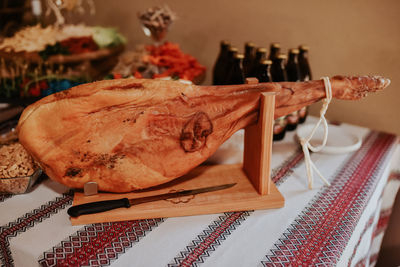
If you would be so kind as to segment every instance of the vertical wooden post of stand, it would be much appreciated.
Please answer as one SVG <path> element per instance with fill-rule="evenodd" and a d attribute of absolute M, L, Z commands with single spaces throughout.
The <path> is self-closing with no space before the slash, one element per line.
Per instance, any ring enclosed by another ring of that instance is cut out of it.
<path fill-rule="evenodd" d="M 257 124 L 246 127 L 244 137 L 244 151 L 243 168 L 247 176 L 260 195 L 266 195 L 270 193 L 270 181 L 271 169 L 270 164 L 272 152 L 273 129 L 275 102 L 275 92 L 268 92 L 266 93 L 262 93 L 260 99 L 260 107 L 259 116 Z M 250 84 L 259 82 L 256 78 L 247 78 L 246 83 Z"/>

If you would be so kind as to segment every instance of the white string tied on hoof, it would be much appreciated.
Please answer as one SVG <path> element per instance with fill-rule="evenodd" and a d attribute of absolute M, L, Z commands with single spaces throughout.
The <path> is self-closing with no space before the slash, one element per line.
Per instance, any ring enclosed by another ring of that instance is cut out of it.
<path fill-rule="evenodd" d="M 324 85 L 325 87 L 326 97 L 323 101 L 323 105 L 320 111 L 320 116 L 319 120 L 307 138 L 301 137 L 300 141 L 304 155 L 305 162 L 308 180 L 309 189 L 312 189 L 313 183 L 313 171 L 315 171 L 326 185 L 330 185 L 326 178 L 321 174 L 312 161 L 309 150 L 316 152 L 321 151 L 325 146 L 327 141 L 328 135 L 328 124 L 325 115 L 332 98 L 332 90 L 330 81 L 328 77 L 323 77 Z M 321 145 L 317 147 L 311 146 L 310 141 L 318 128 L 322 121 L 324 128 L 324 134 L 323 141 Z"/>

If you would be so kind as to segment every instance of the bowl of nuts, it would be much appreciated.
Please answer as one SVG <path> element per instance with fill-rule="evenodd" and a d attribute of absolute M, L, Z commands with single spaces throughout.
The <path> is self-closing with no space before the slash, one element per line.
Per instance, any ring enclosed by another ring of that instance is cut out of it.
<path fill-rule="evenodd" d="M 0 146 L 0 194 L 22 194 L 30 191 L 37 180 L 43 172 L 19 142 L 12 142 Z"/>

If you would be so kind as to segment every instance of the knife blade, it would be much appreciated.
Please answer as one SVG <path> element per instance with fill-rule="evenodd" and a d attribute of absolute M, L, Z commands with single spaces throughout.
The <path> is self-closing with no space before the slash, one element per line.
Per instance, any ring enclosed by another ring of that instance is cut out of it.
<path fill-rule="evenodd" d="M 227 189 L 233 187 L 237 183 L 233 183 L 229 184 L 225 184 L 216 186 L 194 189 L 185 190 L 181 191 L 168 193 L 140 198 L 131 198 L 133 199 L 124 198 L 113 200 L 109 200 L 93 202 L 77 205 L 72 207 L 68 209 L 67 213 L 72 217 L 77 217 L 81 215 L 87 214 L 91 214 L 103 212 L 123 207 L 128 208 L 134 205 L 163 200 L 205 193 Z"/>

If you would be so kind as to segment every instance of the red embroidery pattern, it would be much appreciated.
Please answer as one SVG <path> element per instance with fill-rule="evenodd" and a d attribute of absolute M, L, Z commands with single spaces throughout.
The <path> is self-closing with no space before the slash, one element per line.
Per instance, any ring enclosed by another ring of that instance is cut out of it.
<path fill-rule="evenodd" d="M 190 263 L 196 265 L 203 262 L 210 254 L 213 251 L 220 245 L 221 241 L 225 240 L 227 236 L 226 234 L 220 239 L 216 238 L 214 243 L 206 244 L 202 241 L 215 233 L 214 231 L 204 230 L 202 235 L 200 235 L 187 246 L 185 250 L 180 252 L 179 256 L 175 257 L 169 266 L 186 266 L 182 263 Z M 382 155 L 389 150 L 389 146 L 393 143 L 394 136 L 386 135 L 378 135 L 377 133 L 373 133 L 366 139 L 370 142 L 364 142 L 363 151 L 367 153 L 356 153 L 349 162 L 343 169 L 348 171 L 342 171 L 342 176 L 346 178 L 347 177 L 346 181 L 336 181 L 337 187 L 343 187 L 349 176 L 347 176 L 350 170 L 354 170 L 356 162 L 361 160 L 364 158 L 370 149 L 374 150 L 374 147 L 379 147 L 381 161 L 385 155 Z M 292 171 L 303 159 L 303 154 L 301 151 L 297 151 L 294 155 L 283 164 L 278 170 L 274 172 L 272 179 L 277 185 L 281 184 L 284 180 Z M 319 220 L 321 218 L 311 218 L 305 221 L 311 225 L 305 225 L 305 230 L 298 229 L 298 232 L 293 232 L 296 236 L 296 234 L 305 239 L 303 235 L 313 228 L 312 224 L 315 220 Z M 319 206 L 321 207 L 311 207 L 308 212 L 315 213 L 324 212 L 328 211 L 327 207 Z M 344 247 L 347 242 L 339 236 L 335 241 L 331 241 L 333 246 L 337 246 L 341 244 Z M 297 245 L 302 244 L 296 242 L 292 244 L 286 244 L 293 250 L 297 249 Z M 339 193 L 341 188 L 335 188 L 334 192 L 337 196 Z M 386 143 L 373 143 L 378 139 L 382 141 L 386 140 Z M 340 257 L 341 253 L 337 253 L 334 255 L 337 260 Z M 331 196 L 326 199 L 322 195 L 321 200 L 329 200 Z M 280 257 L 279 259 L 288 262 L 285 257 Z M 277 252 L 278 255 L 284 256 L 284 253 Z M 368 164 L 373 158 L 370 157 L 368 162 L 364 164 Z M 207 227 L 210 229 L 215 222 Z M 354 222 L 353 227 L 357 224 Z M 263 264 L 268 265 L 264 261 Z M 241 220 L 244 221 L 246 217 Z M 228 216 L 224 219 L 227 220 Z M 376 167 L 380 164 L 376 164 Z M 348 168 L 352 165 L 352 168 Z M 341 229 L 345 231 L 347 229 Z M 373 156 L 378 156 L 374 154 Z"/>
<path fill-rule="evenodd" d="M 114 251 L 111 247 L 116 244 L 113 240 L 105 238 L 102 243 L 98 243 L 97 235 L 101 235 L 106 231 L 101 229 L 102 225 L 96 224 L 77 232 L 59 245 L 44 253 L 43 257 L 38 262 L 43 266 L 66 266 L 73 263 L 80 263 L 84 264 L 88 262 L 93 265 L 109 265 L 112 261 L 116 259 L 118 255 L 124 252 L 127 247 L 131 247 L 134 241 L 125 243 Z M 192 257 L 198 255 L 197 261 L 201 261 L 204 254 L 208 255 L 208 251 L 214 250 L 226 236 L 245 220 L 251 214 L 248 212 L 238 212 L 234 213 L 227 213 L 211 225 L 204 231 L 205 235 L 199 235 L 196 240 L 191 241 L 195 245 L 188 246 L 186 251 L 181 251 L 181 256 L 174 259 L 175 263 L 183 260 L 187 255 L 191 254 L 191 260 L 196 260 Z M 281 181 L 290 174 L 291 169 L 295 166 L 302 160 L 301 151 L 297 151 L 294 155 L 282 165 L 272 178 L 276 182 Z M 122 234 L 119 226 L 121 222 L 117 222 L 106 226 L 108 232 L 112 232 L 115 237 L 119 237 Z M 96 250 L 94 254 L 92 249 L 90 253 L 83 253 L 81 246 L 94 248 L 96 246 L 107 247 L 111 253 L 107 253 L 101 250 Z M 160 219 L 155 221 L 149 221 L 150 225 L 157 221 L 156 225 L 151 225 L 151 229 L 155 227 L 164 220 Z M 208 233 L 219 230 L 218 236 L 214 233 L 211 238 Z M 194 251 L 199 243 L 202 243 L 202 247 L 198 250 Z M 133 224 L 137 223 L 137 221 L 122 222 L 124 223 Z M 144 231 L 138 231 L 138 236 L 145 233 Z M 203 247 L 206 243 L 208 247 Z M 91 228 L 95 226 L 100 228 Z"/>
<path fill-rule="evenodd" d="M 370 266 L 375 266 L 378 259 L 379 253 L 374 253 L 376 254 L 371 255 L 369 261 Z"/>
<path fill-rule="evenodd" d="M 374 228 L 373 233 L 371 239 L 371 244 L 373 243 L 376 237 L 377 236 L 385 231 L 388 225 L 389 220 L 392 212 L 392 208 L 391 208 L 384 210 L 380 211 L 378 222 L 374 225 Z M 359 246 L 360 245 L 367 230 L 371 227 L 373 223 L 374 217 L 372 216 L 368 221 L 363 230 L 358 241 L 352 254 L 350 260 L 349 258 L 348 266 L 351 266 Z M 356 265 L 358 267 L 361 263 L 366 262 L 366 258 L 365 257 L 364 259 L 359 261 Z M 381 195 L 379 200 L 380 202 L 383 196 L 383 191 Z M 391 176 L 392 177 L 394 173 L 391 173 L 389 177 L 389 181 Z"/>
<path fill-rule="evenodd" d="M 69 204 L 72 203 L 72 194 L 68 193 L 63 196 L 64 197 L 59 197 L 54 200 L 47 203 L 39 208 L 32 211 L 19 218 L 15 221 L 10 223 L 6 226 L 0 227 L 0 260 L 3 266 L 13 266 L 13 260 L 9 246 L 10 246 L 9 240 L 14 237 L 32 227 L 36 224 L 41 222 L 45 219 L 56 213 L 60 210 L 64 208 Z"/>
<path fill-rule="evenodd" d="M 190 243 L 184 250 L 179 253 L 168 266 L 183 266 L 196 265 L 203 262 L 227 237 L 251 214 L 251 210 L 246 212 L 242 212 L 226 213 L 207 227 L 203 232 L 194 239 Z M 297 150 L 294 154 L 279 167 L 274 170 L 271 179 L 275 184 L 279 185 L 283 183 L 286 177 L 287 177 L 292 173 L 292 169 L 298 165 L 302 161 L 304 157 L 301 150 Z M 233 218 L 237 218 L 234 221 Z"/>
<path fill-rule="evenodd" d="M 374 232 L 373 237 L 374 238 L 385 231 L 389 223 L 390 218 L 392 211 L 391 207 L 390 209 L 388 209 L 381 211 L 377 226 Z"/>
<path fill-rule="evenodd" d="M 112 261 L 116 260 L 120 254 L 122 254 L 148 232 L 161 223 L 164 219 L 147 219 L 145 220 L 140 220 L 106 223 L 93 224 L 85 227 L 51 250 L 45 253 L 39 262 L 42 266 L 100 266 L 110 265 Z"/>
<path fill-rule="evenodd" d="M 390 209 L 384 210 L 380 212 L 379 219 L 376 225 L 373 233 L 371 239 L 371 244 L 373 243 L 376 237 L 377 236 L 385 231 L 387 227 L 390 216 L 392 211 L 391 207 Z M 361 242 L 366 231 L 367 230 L 371 227 L 374 217 L 370 218 L 361 234 L 360 238 L 349 261 L 348 266 L 352 266 L 352 262 L 354 258 L 358 248 Z M 370 250 L 368 254 L 368 255 L 362 259 L 358 261 L 356 265 L 354 266 L 365 266 L 365 264 L 371 252 Z M 374 254 L 370 257 L 370 264 L 374 263 L 377 259 L 378 253 Z"/>
<path fill-rule="evenodd" d="M 372 255 L 369 258 L 369 263 L 367 266 L 367 261 L 368 257 L 364 258 L 357 262 L 358 263 L 354 266 L 357 267 L 374 266 L 375 266 L 378 259 L 379 253 L 376 253 Z"/>
<path fill-rule="evenodd" d="M 172 263 L 168 264 L 168 266 L 196 266 L 200 263 L 203 263 L 205 258 L 209 256 L 211 252 L 215 250 L 221 243 L 224 240 L 243 222 L 250 214 L 249 212 L 231 212 L 229 213 L 225 213 L 224 216 L 220 216 L 218 220 L 214 221 L 202 234 L 198 235 L 196 239 L 191 242 L 191 245 L 187 246 L 185 250 L 180 252 L 179 256 L 175 257 Z"/>
<path fill-rule="evenodd" d="M 304 157 L 302 150 L 297 150 L 294 154 L 279 167 L 274 170 L 271 176 L 271 181 L 275 183 L 278 186 L 284 182 L 285 180 L 284 178 L 288 177 L 292 172 L 293 174 L 293 169 L 303 161 Z"/>
<path fill-rule="evenodd" d="M 326 187 L 299 215 L 275 245 L 262 263 L 265 266 L 307 266 L 319 264 L 334 265 L 340 257 L 356 225 L 363 210 L 374 190 L 378 181 L 378 174 L 381 169 L 381 162 L 392 152 L 396 140 L 395 136 L 382 133 L 373 133 L 368 136 L 360 150 L 355 153 L 335 177 L 330 187 Z"/>
<path fill-rule="evenodd" d="M 363 238 L 368 229 L 370 229 L 373 224 L 374 218 L 374 216 L 371 216 L 367 222 L 362 232 L 353 252 L 348 262 L 348 266 L 352 266 L 352 263 L 358 249 L 359 245 L 360 245 Z M 371 244 L 373 240 L 373 238 L 372 237 Z"/>
<path fill-rule="evenodd" d="M 392 172 L 389 177 L 389 180 L 396 180 L 400 181 L 400 171 L 395 171 L 397 172 Z"/>

